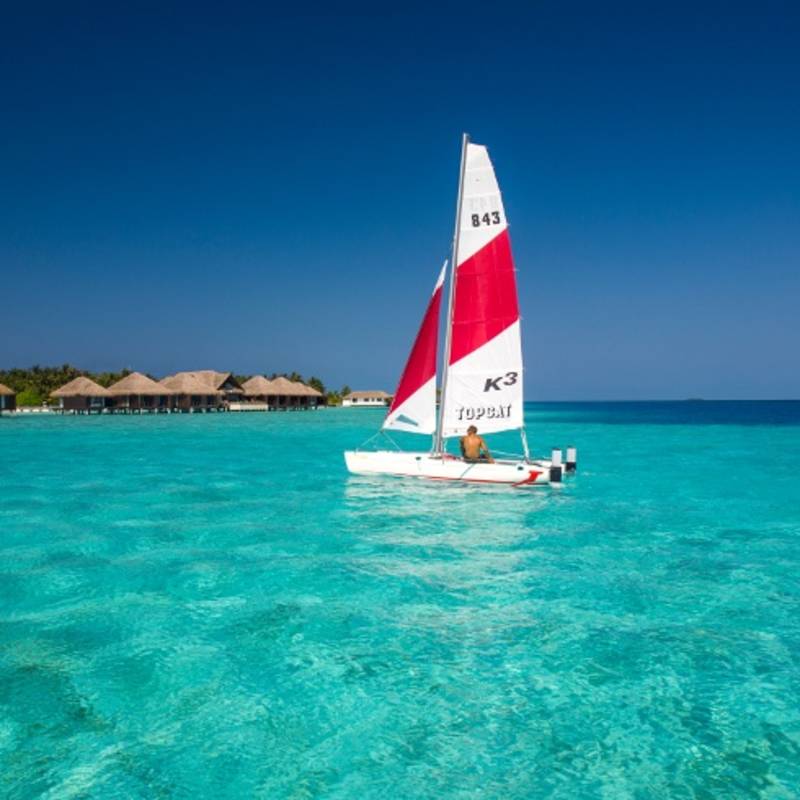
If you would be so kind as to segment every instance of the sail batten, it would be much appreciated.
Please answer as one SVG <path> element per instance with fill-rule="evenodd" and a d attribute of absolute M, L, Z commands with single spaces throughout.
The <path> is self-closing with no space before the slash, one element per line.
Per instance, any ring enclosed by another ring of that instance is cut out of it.
<path fill-rule="evenodd" d="M 457 231 L 455 281 L 450 333 L 450 347 L 447 368 L 447 391 L 444 399 L 442 433 L 445 437 L 462 435 L 472 423 L 485 433 L 523 427 L 522 386 L 523 372 L 516 278 L 506 217 L 494 170 L 485 147 L 468 142 L 462 185 L 461 208 Z"/>
<path fill-rule="evenodd" d="M 396 390 L 382 429 L 397 430 L 428 435 L 434 432 L 436 427 L 436 366 L 438 342 L 439 320 L 443 285 L 447 266 L 447 261 L 442 268 Z"/>

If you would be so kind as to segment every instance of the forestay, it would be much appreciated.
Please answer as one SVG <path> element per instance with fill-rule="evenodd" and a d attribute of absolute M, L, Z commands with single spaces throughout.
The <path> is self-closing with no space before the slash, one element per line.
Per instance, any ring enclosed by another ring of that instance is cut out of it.
<path fill-rule="evenodd" d="M 515 274 L 505 213 L 500 192 L 487 150 L 484 146 L 468 143 L 463 176 L 461 211 L 457 234 L 454 298 L 452 313 L 450 350 L 443 418 L 444 437 L 462 435 L 472 423 L 483 433 L 519 428 L 523 426 L 523 375 L 519 312 Z"/>

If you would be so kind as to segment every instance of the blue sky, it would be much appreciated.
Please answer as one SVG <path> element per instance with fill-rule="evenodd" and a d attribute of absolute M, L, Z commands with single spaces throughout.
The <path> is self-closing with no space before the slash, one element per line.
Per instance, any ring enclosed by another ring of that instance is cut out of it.
<path fill-rule="evenodd" d="M 215 368 L 247 373 L 297 370 L 335 385 L 392 390 L 451 237 L 461 130 L 490 147 L 504 194 L 517 264 L 524 325 L 527 397 L 538 399 L 800 397 L 800 147 L 800 12 L 795 4 L 405 4 L 390 13 L 379 4 L 305 5 L 278 10 L 266 4 L 107 4 L 80 2 L 7 6 L 0 31 L 0 284 L 2 316 L 0 367 L 69 362 L 90 369 L 134 368 L 161 375 L 179 368 Z"/>

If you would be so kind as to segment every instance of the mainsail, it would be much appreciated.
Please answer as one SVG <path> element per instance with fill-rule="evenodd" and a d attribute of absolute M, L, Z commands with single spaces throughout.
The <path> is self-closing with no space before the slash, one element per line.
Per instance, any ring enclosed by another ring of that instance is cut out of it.
<path fill-rule="evenodd" d="M 519 313 L 515 274 L 506 219 L 500 191 L 486 147 L 467 142 L 464 157 L 460 210 L 455 243 L 454 297 L 451 313 L 449 355 L 443 400 L 442 433 L 444 437 L 462 435 L 474 423 L 482 434 L 523 427 L 523 373 Z"/>
<path fill-rule="evenodd" d="M 439 321 L 442 291 L 447 264 L 445 261 L 431 297 L 416 338 L 398 385 L 389 411 L 383 424 L 383 428 L 423 434 L 432 434 L 436 426 L 436 367 Z"/>

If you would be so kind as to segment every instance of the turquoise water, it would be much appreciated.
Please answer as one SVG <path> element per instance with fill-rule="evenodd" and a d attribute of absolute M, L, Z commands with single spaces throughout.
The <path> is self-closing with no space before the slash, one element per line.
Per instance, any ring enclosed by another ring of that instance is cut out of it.
<path fill-rule="evenodd" d="M 340 452 L 368 438 L 381 414 L 363 409 L 277 414 L 0 420 L 0 796 L 11 798 L 750 798 L 800 797 L 800 403 L 678 404 L 549 404 L 527 408 L 530 436 L 541 453 L 554 443 L 579 445 L 580 473 L 563 491 L 484 488 L 347 477 Z"/>

